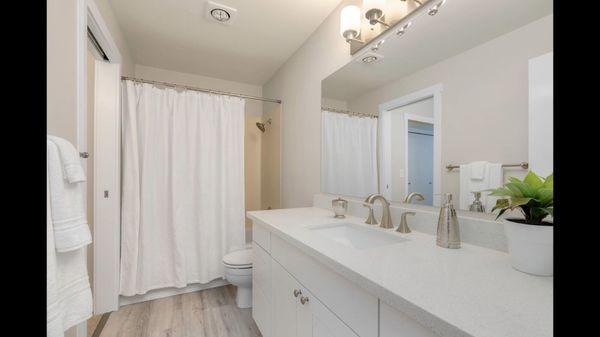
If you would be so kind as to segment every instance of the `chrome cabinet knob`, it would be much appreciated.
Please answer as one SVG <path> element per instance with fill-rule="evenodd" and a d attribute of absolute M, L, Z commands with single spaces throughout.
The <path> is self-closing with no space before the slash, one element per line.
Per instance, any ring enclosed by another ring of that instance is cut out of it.
<path fill-rule="evenodd" d="M 309 300 L 309 298 L 304 296 L 303 295 L 300 299 L 300 301 L 302 305 L 306 304 Z"/>
<path fill-rule="evenodd" d="M 293 293 L 294 297 L 297 297 L 302 294 L 301 290 L 295 289 L 294 289 Z"/>

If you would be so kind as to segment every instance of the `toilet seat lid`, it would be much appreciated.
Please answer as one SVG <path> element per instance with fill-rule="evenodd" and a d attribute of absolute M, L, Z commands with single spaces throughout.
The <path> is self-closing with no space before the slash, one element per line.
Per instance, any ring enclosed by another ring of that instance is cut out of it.
<path fill-rule="evenodd" d="M 223 263 L 227 265 L 236 266 L 252 266 L 252 249 L 241 249 L 243 250 L 239 250 L 226 254 L 223 258 Z"/>

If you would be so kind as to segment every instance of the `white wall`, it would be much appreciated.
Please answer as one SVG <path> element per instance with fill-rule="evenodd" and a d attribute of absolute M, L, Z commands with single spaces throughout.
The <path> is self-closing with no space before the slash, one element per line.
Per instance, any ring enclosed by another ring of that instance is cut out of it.
<path fill-rule="evenodd" d="M 443 84 L 442 101 L 442 167 L 450 163 L 458 164 L 481 160 L 502 163 L 519 163 L 528 160 L 528 69 L 529 59 L 546 53 L 553 49 L 553 16 L 549 15 L 511 32 L 393 82 L 349 101 L 348 105 L 351 110 L 364 111 L 376 110 L 379 104 L 439 83 Z M 458 196 L 459 188 L 459 170 L 448 172 L 442 168 L 442 194 L 448 192 Z M 526 171 L 520 170 L 505 169 L 505 177 L 512 175 L 520 176 Z"/>
<path fill-rule="evenodd" d="M 116 18 L 113 10 L 108 0 L 86 0 L 95 2 L 95 3 L 103 18 L 122 57 L 121 69 L 122 75 L 129 76 L 134 75 L 134 62 L 126 42 L 124 34 L 123 34 Z"/>
<path fill-rule="evenodd" d="M 64 138 L 77 145 L 77 22 L 77 0 L 47 0 L 47 129 L 48 133 Z"/>
<path fill-rule="evenodd" d="M 349 45 L 339 36 L 339 12 L 346 4 L 351 3 L 359 4 L 361 1 L 343 1 L 325 20 L 307 40 L 285 63 L 263 87 L 264 96 L 283 99 L 282 112 L 282 207 L 287 208 L 291 207 L 308 206 L 312 205 L 312 195 L 320 191 L 320 157 L 321 135 L 320 125 L 321 121 L 321 80 L 338 69 L 350 60 Z"/>

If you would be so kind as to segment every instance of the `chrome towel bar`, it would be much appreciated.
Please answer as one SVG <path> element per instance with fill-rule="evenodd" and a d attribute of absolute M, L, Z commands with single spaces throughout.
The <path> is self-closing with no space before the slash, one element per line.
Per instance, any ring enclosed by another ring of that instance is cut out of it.
<path fill-rule="evenodd" d="M 529 163 L 525 162 L 522 162 L 518 164 L 502 164 L 502 167 L 519 167 L 523 169 L 528 169 L 529 167 Z M 458 165 L 447 164 L 446 168 L 448 171 L 452 171 L 454 169 L 460 168 L 460 166 Z"/>

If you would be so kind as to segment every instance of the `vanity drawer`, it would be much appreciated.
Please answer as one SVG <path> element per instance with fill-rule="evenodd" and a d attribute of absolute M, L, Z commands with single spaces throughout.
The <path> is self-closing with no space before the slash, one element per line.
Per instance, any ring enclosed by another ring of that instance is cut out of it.
<path fill-rule="evenodd" d="M 378 299 L 368 293 L 352 282 L 343 277 L 280 238 L 276 235 L 271 235 L 271 257 L 278 262 L 306 288 L 360 337 L 377 337 L 378 331 Z"/>
<path fill-rule="evenodd" d="M 270 253 L 270 232 L 263 227 L 258 221 L 254 220 L 253 222 L 252 229 L 252 239 L 268 253 Z"/>

